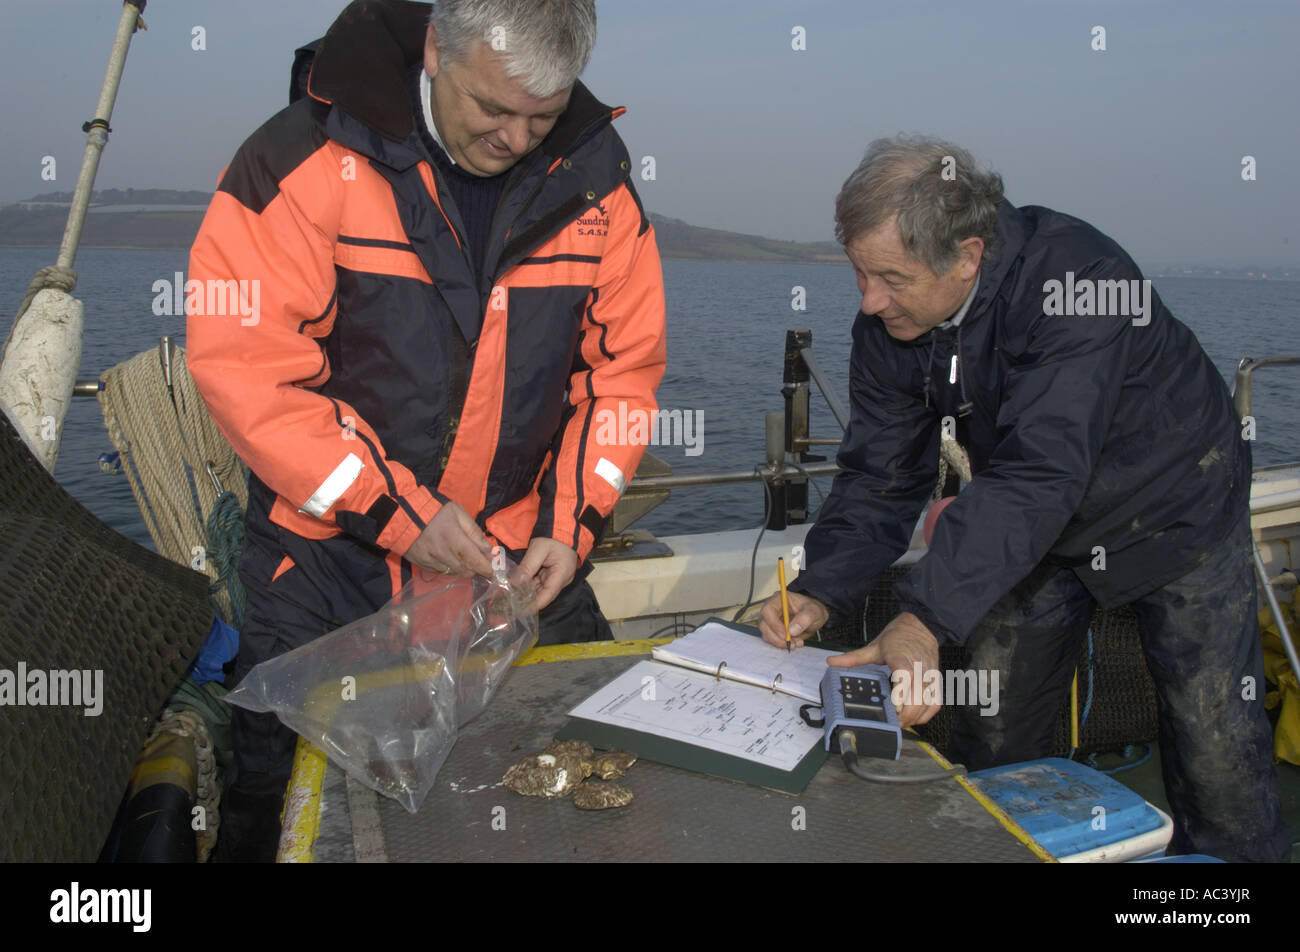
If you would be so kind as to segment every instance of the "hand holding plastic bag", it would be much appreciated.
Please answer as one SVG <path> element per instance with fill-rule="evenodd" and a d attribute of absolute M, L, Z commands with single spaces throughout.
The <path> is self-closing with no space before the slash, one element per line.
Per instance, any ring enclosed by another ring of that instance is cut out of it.
<path fill-rule="evenodd" d="M 255 712 L 274 712 L 288 726 L 318 746 L 345 771 L 378 792 L 398 800 L 409 812 L 417 811 L 456 740 L 458 728 L 482 711 L 514 661 L 537 642 L 538 626 L 531 582 L 510 582 L 513 564 L 499 547 L 493 551 L 494 578 L 433 575 L 417 568 L 411 581 L 382 609 L 293 651 L 257 665 L 225 700 Z"/>

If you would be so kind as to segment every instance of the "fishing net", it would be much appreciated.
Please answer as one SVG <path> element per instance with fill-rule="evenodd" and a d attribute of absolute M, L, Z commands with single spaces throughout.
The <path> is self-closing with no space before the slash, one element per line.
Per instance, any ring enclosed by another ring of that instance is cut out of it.
<path fill-rule="evenodd" d="M 207 577 L 150 552 L 104 525 L 65 491 L 32 455 L 9 419 L 0 412 L 0 752 L 0 861 L 94 861 L 107 835 L 141 746 L 169 696 L 176 690 L 213 622 Z"/>

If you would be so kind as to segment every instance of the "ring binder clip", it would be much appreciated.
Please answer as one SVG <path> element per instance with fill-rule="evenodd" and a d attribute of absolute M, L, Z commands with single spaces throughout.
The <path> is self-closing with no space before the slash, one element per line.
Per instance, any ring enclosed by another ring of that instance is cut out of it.
<path fill-rule="evenodd" d="M 773 680 L 770 689 L 774 695 L 777 691 L 777 685 L 783 681 L 783 675 L 779 672 Z"/>
<path fill-rule="evenodd" d="M 722 669 L 727 666 L 727 662 L 725 660 L 720 662 L 715 672 L 715 680 L 721 680 Z"/>

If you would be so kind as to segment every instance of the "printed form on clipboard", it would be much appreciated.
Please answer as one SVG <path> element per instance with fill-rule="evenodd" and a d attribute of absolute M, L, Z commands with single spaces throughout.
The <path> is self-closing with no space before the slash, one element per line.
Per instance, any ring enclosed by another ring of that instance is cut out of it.
<path fill-rule="evenodd" d="M 716 622 L 708 623 L 669 644 L 652 649 L 652 656 L 655 660 L 711 674 L 722 678 L 766 688 L 814 703 L 820 703 L 820 685 L 827 667 L 827 661 L 835 652 L 808 646 L 792 651 L 773 646 L 759 638 Z"/>
<path fill-rule="evenodd" d="M 822 730 L 804 723 L 798 713 L 802 700 L 819 703 L 819 687 L 829 651 L 805 647 L 791 653 L 766 644 L 758 637 L 711 621 L 693 633 L 653 652 L 656 659 L 636 663 L 569 712 L 569 719 L 555 739 L 583 739 L 599 747 L 627 749 L 647 760 L 796 794 L 801 792 L 826 759 Z"/>

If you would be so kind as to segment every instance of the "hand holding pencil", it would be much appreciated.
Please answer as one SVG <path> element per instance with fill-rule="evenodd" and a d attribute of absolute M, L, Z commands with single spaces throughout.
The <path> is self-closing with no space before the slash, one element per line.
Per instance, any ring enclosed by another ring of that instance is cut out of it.
<path fill-rule="evenodd" d="M 767 599 L 761 610 L 759 624 L 760 633 L 766 642 L 778 647 L 785 647 L 787 630 L 790 636 L 789 647 L 793 649 L 804 646 L 804 637 L 818 631 L 828 621 L 829 613 L 824 604 L 810 596 L 787 590 L 783 608 L 782 592 L 778 591 Z M 783 567 L 779 563 L 778 576 L 783 575 Z M 788 611 L 788 625 L 786 621 Z"/>

